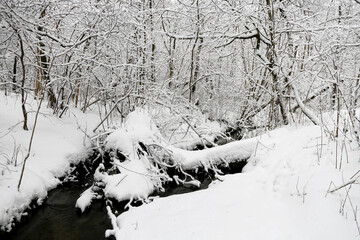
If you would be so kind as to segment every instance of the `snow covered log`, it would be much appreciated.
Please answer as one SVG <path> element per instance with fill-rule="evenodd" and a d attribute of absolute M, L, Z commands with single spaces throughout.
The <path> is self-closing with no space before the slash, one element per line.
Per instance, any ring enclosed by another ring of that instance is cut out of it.
<path fill-rule="evenodd" d="M 172 152 L 175 161 L 179 163 L 181 167 L 185 170 L 195 169 L 203 167 L 206 171 L 213 166 L 222 165 L 226 166 L 230 163 L 238 161 L 242 161 L 247 159 L 251 156 L 254 151 L 256 144 L 255 139 L 246 139 L 248 140 L 237 141 L 229 143 L 224 145 L 197 151 L 188 151 L 177 148 L 169 148 Z"/>

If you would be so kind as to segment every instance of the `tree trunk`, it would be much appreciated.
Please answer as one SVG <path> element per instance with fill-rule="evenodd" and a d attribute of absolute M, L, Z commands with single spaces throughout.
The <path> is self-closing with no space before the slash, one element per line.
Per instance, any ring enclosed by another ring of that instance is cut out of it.
<path fill-rule="evenodd" d="M 275 113 L 279 111 L 280 111 L 281 116 L 283 124 L 287 125 L 289 122 L 287 115 L 286 108 L 283 98 L 282 90 L 280 86 L 280 79 L 278 75 L 278 73 L 274 68 L 276 64 L 276 55 L 275 50 L 276 52 L 275 30 L 275 23 L 273 6 L 271 0 L 266 0 L 266 2 L 268 17 L 270 21 L 269 29 L 270 41 L 271 43 L 269 47 L 269 52 L 268 57 L 269 63 L 268 67 L 271 73 L 273 85 L 275 102 L 274 103 L 274 111 Z M 277 116 L 276 115 L 275 122 L 275 126 L 279 125 L 279 120 Z"/>
<path fill-rule="evenodd" d="M 173 85 L 174 69 L 174 56 L 173 56 L 175 51 L 176 45 L 176 38 L 170 37 L 169 40 L 169 87 L 172 88 L 173 88 L 174 83 Z"/>
<path fill-rule="evenodd" d="M 150 14 L 149 18 L 150 22 L 150 26 L 151 42 L 151 57 L 150 62 L 151 66 L 150 73 L 150 80 L 154 83 L 156 79 L 155 78 L 156 71 L 155 64 L 155 46 L 154 31 L 153 14 L 153 0 L 149 0 L 149 8 Z"/>
<path fill-rule="evenodd" d="M 17 88 L 16 83 L 17 66 L 17 63 L 18 57 L 16 56 L 14 57 L 13 72 L 13 77 L 12 81 L 13 83 L 12 90 L 15 92 Z"/>
<path fill-rule="evenodd" d="M 23 125 L 23 129 L 27 131 L 28 130 L 27 121 L 27 113 L 25 105 L 26 104 L 25 89 L 24 91 L 26 75 L 25 69 L 24 58 L 24 51 L 23 42 L 21 37 L 19 33 L 17 33 L 19 39 L 20 45 L 20 61 L 22 70 L 22 74 L 21 91 L 22 107 L 22 111 L 24 119 Z"/>
<path fill-rule="evenodd" d="M 45 49 L 45 45 L 40 35 L 37 36 L 37 37 L 39 41 L 37 47 L 38 58 L 39 64 L 38 76 L 35 89 L 35 97 L 43 87 L 47 88 L 48 98 L 50 107 L 55 111 L 56 111 L 57 105 L 56 107 L 56 102 L 57 102 L 55 94 L 52 88 L 49 84 L 50 83 L 49 68 L 49 64 L 50 60 L 48 55 L 46 54 Z M 45 17 L 46 13 L 46 9 L 45 7 L 41 14 L 40 18 L 41 18 Z M 37 29 L 40 32 L 44 32 L 44 30 L 42 26 L 38 26 Z"/>
<path fill-rule="evenodd" d="M 196 83 L 198 78 L 200 66 L 200 56 L 201 50 L 203 43 L 203 38 L 199 37 L 200 33 L 200 15 L 199 0 L 196 0 L 197 16 L 197 26 L 196 35 L 193 47 L 191 53 L 191 64 L 190 69 L 189 90 L 189 102 L 191 102 L 192 98 L 192 96 L 194 93 L 196 89 Z M 200 43 L 198 44 L 199 39 Z"/>

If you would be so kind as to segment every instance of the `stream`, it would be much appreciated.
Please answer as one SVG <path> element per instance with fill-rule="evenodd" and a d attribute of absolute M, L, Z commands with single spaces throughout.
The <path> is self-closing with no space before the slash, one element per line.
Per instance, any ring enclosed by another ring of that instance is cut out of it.
<path fill-rule="evenodd" d="M 65 240 L 96 239 L 98 240 L 105 239 L 104 234 L 105 230 L 113 228 L 107 214 L 105 202 L 102 199 L 98 200 L 94 200 L 89 211 L 82 213 L 75 206 L 76 201 L 80 195 L 87 187 L 83 184 L 71 182 L 48 192 L 48 197 L 43 204 L 28 212 L 28 216 L 23 217 L 20 223 L 17 223 L 14 229 L 9 233 L 0 232 L 0 239 L 5 240 L 5 239 L 50 240 Z"/>
<path fill-rule="evenodd" d="M 113 229 L 107 214 L 106 205 L 104 199 L 93 200 L 90 208 L 83 213 L 78 209 L 75 208 L 75 204 L 81 193 L 89 187 L 93 180 L 92 174 L 89 174 L 86 178 L 78 182 L 68 182 L 48 192 L 48 197 L 41 206 L 37 206 L 27 212 L 29 214 L 23 217 L 21 222 L 17 223 L 11 232 L 4 232 L 0 231 L 0 239 L 5 240 L 9 239 L 20 240 L 24 239 L 29 240 L 90 240 L 113 239 L 113 237 L 105 238 L 105 229 Z M 185 187 L 181 185 L 177 185 L 173 182 L 165 185 L 165 192 L 158 193 L 154 193 L 153 196 L 165 197 L 177 194 L 187 193 L 207 188 L 213 179 L 210 174 L 202 172 L 195 176 L 202 182 L 200 188 Z M 240 173 L 246 163 L 246 160 L 233 164 L 230 168 L 222 169 L 225 174 Z M 125 211 L 123 208 L 124 204 L 115 204 L 123 207 L 120 210 L 117 206 L 118 215 Z"/>

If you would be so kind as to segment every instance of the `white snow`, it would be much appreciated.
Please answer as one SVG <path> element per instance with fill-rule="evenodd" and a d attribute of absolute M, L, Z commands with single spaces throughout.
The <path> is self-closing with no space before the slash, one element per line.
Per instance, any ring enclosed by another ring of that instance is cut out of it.
<path fill-rule="evenodd" d="M 150 115 L 146 109 L 138 108 L 127 116 L 122 125 L 116 130 L 109 135 L 106 139 L 106 149 L 115 148 L 128 155 L 135 157 L 136 153 L 134 150 L 134 145 L 138 144 L 138 142 L 148 143 L 159 142 L 163 142 L 162 136 L 159 131 L 155 124 L 151 119 Z"/>
<path fill-rule="evenodd" d="M 326 135 L 321 133 L 321 128 L 316 126 L 308 127 L 289 127 L 272 131 L 257 138 L 258 142 L 256 149 L 249 163 L 242 173 L 224 176 L 223 181 L 214 182 L 208 189 L 186 194 L 155 199 L 152 203 L 134 207 L 117 217 L 114 233 L 117 239 L 194 239 L 198 240 L 205 239 L 272 239 L 276 240 L 299 239 L 325 239 L 329 240 L 348 239 L 358 239 L 359 235 L 354 214 L 359 211 L 360 199 L 360 188 L 358 184 L 353 184 L 351 188 L 343 188 L 333 193 L 327 193 L 329 189 L 335 189 L 330 183 L 339 186 L 349 180 L 360 168 L 360 152 L 356 143 L 347 142 L 347 148 L 348 164 L 345 155 L 345 151 L 342 152 L 342 169 L 335 169 L 335 143 L 330 141 Z M 360 178 L 358 174 L 352 178 Z M 320 143 L 324 144 L 321 150 Z M 340 162 L 340 151 L 338 157 Z"/>
<path fill-rule="evenodd" d="M 28 208 L 32 200 L 38 199 L 38 203 L 41 203 L 43 199 L 47 197 L 47 191 L 56 187 L 60 182 L 57 177 L 62 176 L 69 169 L 70 163 L 76 163 L 87 158 L 89 152 L 90 142 L 83 133 L 86 129 L 96 125 L 98 118 L 95 114 L 84 114 L 74 108 L 60 119 L 52 115 L 52 110 L 45 107 L 45 103 L 41 111 L 35 133 L 31 153 L 26 165 L 20 191 L 16 190 L 19 179 L 23 160 L 26 154 L 34 121 L 35 112 L 37 107 L 36 101 L 28 99 L 26 107 L 29 112 L 28 117 L 29 132 L 22 129 L 21 100 L 15 96 L 1 97 L 0 106 L 0 225 L 3 230 L 10 230 L 13 222 L 20 219 L 25 209 Z M 19 149 L 17 156 L 14 150 Z M 73 112 L 77 116 L 75 119 Z"/>
<path fill-rule="evenodd" d="M 104 193 L 106 197 L 115 199 L 120 202 L 120 201 L 138 199 L 144 199 L 148 197 L 155 189 L 155 187 L 151 180 L 151 175 L 149 174 L 144 161 L 135 160 L 133 161 L 127 161 L 123 163 L 119 163 L 118 165 L 121 170 L 120 174 L 109 175 L 106 173 L 102 173 L 98 170 L 103 166 L 99 166 L 95 175 L 95 180 L 103 182 L 105 185 Z"/>

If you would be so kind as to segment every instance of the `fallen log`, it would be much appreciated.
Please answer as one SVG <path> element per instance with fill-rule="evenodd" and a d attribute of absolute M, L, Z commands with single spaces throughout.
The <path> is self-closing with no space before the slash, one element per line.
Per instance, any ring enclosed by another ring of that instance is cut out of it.
<path fill-rule="evenodd" d="M 176 148 L 168 148 L 172 151 L 174 159 L 184 170 L 193 170 L 199 168 L 204 167 L 206 171 L 213 166 L 224 164 L 227 165 L 233 162 L 247 160 L 251 156 L 254 151 L 257 142 L 253 139 L 246 139 L 248 140 L 235 141 L 224 145 L 206 149 L 197 151 L 188 151 Z"/>

